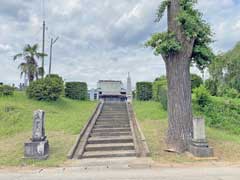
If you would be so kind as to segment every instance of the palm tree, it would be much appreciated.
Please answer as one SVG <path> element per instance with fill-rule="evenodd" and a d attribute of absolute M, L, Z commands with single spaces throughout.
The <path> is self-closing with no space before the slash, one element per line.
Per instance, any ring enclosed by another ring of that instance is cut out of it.
<path fill-rule="evenodd" d="M 38 66 L 37 60 L 43 57 L 48 55 L 41 53 L 38 52 L 38 44 L 35 44 L 32 46 L 28 44 L 24 47 L 24 48 L 22 53 L 16 54 L 13 59 L 16 60 L 19 58 L 21 58 L 25 61 L 21 63 L 20 63 L 18 67 L 21 71 L 21 77 L 24 75 L 28 77 L 29 82 L 31 82 L 35 79 L 38 79 L 38 76 L 42 74 L 43 72 L 43 68 L 41 67 L 40 69 Z"/>

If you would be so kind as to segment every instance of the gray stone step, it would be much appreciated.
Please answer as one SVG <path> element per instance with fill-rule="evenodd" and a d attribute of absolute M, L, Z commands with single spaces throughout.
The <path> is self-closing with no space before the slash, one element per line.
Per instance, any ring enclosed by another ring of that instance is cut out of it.
<path fill-rule="evenodd" d="M 96 124 L 129 124 L 129 121 L 116 121 L 110 120 L 106 121 L 102 120 L 103 121 L 97 121 Z"/>
<path fill-rule="evenodd" d="M 87 151 L 83 154 L 83 158 L 100 158 L 115 157 L 131 157 L 136 156 L 136 152 L 133 150 L 125 150 L 121 151 Z"/>
<path fill-rule="evenodd" d="M 113 117 L 109 118 L 103 117 L 99 117 L 98 120 L 126 120 L 124 121 L 128 120 L 129 121 L 128 117 L 124 117 L 120 118 L 119 117 L 117 118 Z"/>
<path fill-rule="evenodd" d="M 88 144 L 85 149 L 87 151 L 104 151 L 119 150 L 134 150 L 134 144 L 132 143 L 113 143 L 111 144 Z"/>
<path fill-rule="evenodd" d="M 112 118 L 119 119 L 128 119 L 128 116 L 117 116 L 111 115 L 113 116 L 109 115 L 110 116 L 102 115 L 101 115 L 97 118 L 103 119 L 101 118 L 110 119 L 114 119 Z"/>
<path fill-rule="evenodd" d="M 103 117 L 96 119 L 99 121 L 104 120 L 108 121 L 113 120 L 117 121 L 118 120 L 130 121 L 129 120 L 128 118 L 101 118 Z"/>
<path fill-rule="evenodd" d="M 96 133 L 91 133 L 90 136 L 92 137 L 96 136 L 94 137 L 99 136 L 105 136 L 109 137 L 116 136 L 124 136 L 131 135 L 131 132 L 96 132 L 98 133 L 94 132 Z"/>
<path fill-rule="evenodd" d="M 116 125 L 117 124 L 113 125 L 108 125 L 110 124 L 106 125 L 95 125 L 94 128 L 129 128 L 130 126 L 130 124 L 126 124 Z"/>
<path fill-rule="evenodd" d="M 98 121 L 95 125 L 99 126 L 97 125 L 104 126 L 108 126 L 117 127 L 121 127 L 125 126 L 130 125 L 130 123 L 126 123 L 116 122 L 117 123 L 112 122 L 104 123 L 99 122 Z"/>
<path fill-rule="evenodd" d="M 133 140 L 132 136 L 121 136 L 117 137 L 89 137 L 88 142 L 88 144 L 99 144 L 114 143 L 132 143 L 133 141 Z"/>
<path fill-rule="evenodd" d="M 95 128 L 91 131 L 94 132 L 131 132 L 131 129 L 129 128 Z"/>

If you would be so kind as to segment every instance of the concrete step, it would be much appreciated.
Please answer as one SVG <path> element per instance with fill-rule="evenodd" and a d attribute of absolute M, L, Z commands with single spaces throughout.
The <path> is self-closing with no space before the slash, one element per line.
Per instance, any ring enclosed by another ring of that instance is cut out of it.
<path fill-rule="evenodd" d="M 130 124 L 123 124 L 119 125 L 95 125 L 94 128 L 129 128 L 130 126 Z"/>
<path fill-rule="evenodd" d="M 116 122 L 112 122 L 104 123 L 98 122 L 94 125 L 108 126 L 110 126 L 121 127 L 126 125 L 126 126 L 131 124 L 129 123 L 124 123 L 118 122 L 114 123 Z"/>
<path fill-rule="evenodd" d="M 136 156 L 136 152 L 133 150 L 125 150 L 121 151 L 87 151 L 83 154 L 83 158 L 100 158 L 115 157 L 131 157 Z"/>
<path fill-rule="evenodd" d="M 104 111 L 100 114 L 111 114 L 124 115 L 128 112 L 126 111 Z"/>
<path fill-rule="evenodd" d="M 97 124 L 101 123 L 104 124 L 106 123 L 107 124 L 119 124 L 117 123 L 122 124 L 129 124 L 129 121 L 116 121 L 110 120 L 106 121 L 102 120 L 101 121 L 97 121 L 96 125 Z"/>
<path fill-rule="evenodd" d="M 91 133 L 90 136 L 93 137 L 104 136 L 108 137 L 117 136 L 124 136 L 131 135 L 131 132 L 96 132 L 98 133 L 94 132 L 96 133 Z"/>
<path fill-rule="evenodd" d="M 115 117 L 111 117 L 113 118 L 108 117 L 110 118 L 106 117 L 108 118 L 104 117 L 100 117 L 96 120 L 129 120 L 129 118 L 127 117 L 120 117 L 122 118 L 118 117 L 117 118 Z"/>
<path fill-rule="evenodd" d="M 111 144 L 88 144 L 85 149 L 87 151 L 105 151 L 120 150 L 134 150 L 134 144 L 132 143 L 113 143 Z"/>
<path fill-rule="evenodd" d="M 131 132 L 131 129 L 129 128 L 95 128 L 91 131 L 94 132 Z"/>
<path fill-rule="evenodd" d="M 127 118 L 98 118 L 97 121 L 112 121 L 110 120 L 117 121 L 129 121 L 129 119 Z"/>
<path fill-rule="evenodd" d="M 128 115 L 121 115 L 121 116 L 113 114 L 111 115 L 112 114 L 107 115 L 106 114 L 98 116 L 101 118 L 128 118 Z"/>
<path fill-rule="evenodd" d="M 90 137 L 88 140 L 88 144 L 99 144 L 114 143 L 133 143 L 133 139 L 132 136 L 120 136 L 118 137 Z"/>

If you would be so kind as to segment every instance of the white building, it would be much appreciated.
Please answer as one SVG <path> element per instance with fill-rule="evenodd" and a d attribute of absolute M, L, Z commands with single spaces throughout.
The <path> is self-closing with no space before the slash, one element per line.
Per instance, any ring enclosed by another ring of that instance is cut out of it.
<path fill-rule="evenodd" d="M 122 81 L 112 80 L 99 80 L 97 84 L 97 89 L 92 89 L 88 91 L 89 100 L 93 101 L 96 100 L 113 101 L 127 101 L 125 100 L 131 101 L 132 99 L 132 92 L 131 79 L 129 74 L 128 73 L 127 84 L 127 89 L 125 89 L 123 84 Z"/>

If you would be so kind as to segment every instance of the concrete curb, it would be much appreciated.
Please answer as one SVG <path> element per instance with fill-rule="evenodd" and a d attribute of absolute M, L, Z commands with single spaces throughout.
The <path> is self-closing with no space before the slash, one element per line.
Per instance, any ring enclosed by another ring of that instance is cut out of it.
<path fill-rule="evenodd" d="M 127 104 L 127 108 L 131 124 L 132 124 L 133 134 L 135 140 L 134 145 L 136 142 L 136 145 L 135 145 L 137 157 L 146 157 L 150 156 L 150 151 L 148 146 L 144 135 L 136 118 L 133 109 L 132 104 L 128 102 Z"/>

